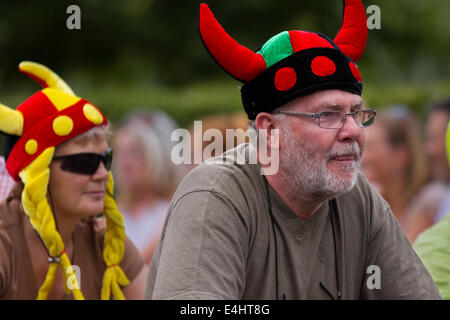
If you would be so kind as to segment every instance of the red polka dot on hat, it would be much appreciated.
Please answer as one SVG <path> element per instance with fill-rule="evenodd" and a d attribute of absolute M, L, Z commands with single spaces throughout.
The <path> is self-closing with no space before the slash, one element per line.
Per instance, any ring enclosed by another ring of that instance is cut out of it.
<path fill-rule="evenodd" d="M 335 63 L 329 58 L 325 56 L 318 56 L 313 59 L 311 65 L 311 69 L 315 75 L 323 77 L 328 76 L 329 76 L 335 73 L 336 69 Z"/>
<path fill-rule="evenodd" d="M 284 67 L 279 69 L 276 73 L 274 78 L 274 82 L 275 88 L 279 91 L 286 91 L 290 89 L 294 86 L 297 81 L 297 75 L 294 69 L 289 67 Z"/>
<path fill-rule="evenodd" d="M 360 82 L 362 82 L 362 78 L 358 69 L 355 63 L 351 62 L 350 61 L 349 66 L 351 71 L 355 78 Z"/>

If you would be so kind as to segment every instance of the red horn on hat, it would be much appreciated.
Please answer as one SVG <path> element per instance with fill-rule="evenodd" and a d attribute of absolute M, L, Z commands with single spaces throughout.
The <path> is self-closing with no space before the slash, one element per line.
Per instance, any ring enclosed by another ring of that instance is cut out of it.
<path fill-rule="evenodd" d="M 365 8 L 364 7 L 361 0 L 344 0 L 344 7 L 342 25 L 337 35 L 334 40 L 335 44 L 340 48 L 342 52 L 354 60 L 355 62 L 359 60 L 363 53 L 367 42 L 367 28 Z"/>
<path fill-rule="evenodd" d="M 216 62 L 227 72 L 239 81 L 245 82 L 249 82 L 266 69 L 266 64 L 264 58 L 259 54 L 241 45 L 228 35 L 215 18 L 208 6 L 204 3 L 200 3 L 199 25 L 200 35 L 205 46 Z"/>

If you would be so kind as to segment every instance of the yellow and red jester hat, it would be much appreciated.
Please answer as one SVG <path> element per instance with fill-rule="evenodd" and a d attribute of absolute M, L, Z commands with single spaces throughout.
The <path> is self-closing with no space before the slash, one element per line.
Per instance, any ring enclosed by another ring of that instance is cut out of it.
<path fill-rule="evenodd" d="M 107 124 L 107 120 L 98 108 L 85 99 L 75 96 L 66 83 L 45 66 L 32 62 L 22 62 L 19 66 L 20 71 L 41 84 L 45 88 L 31 96 L 14 110 L 1 105 L 3 118 L 0 120 L 3 131 L 20 137 L 14 146 L 7 160 L 6 165 L 8 171 L 15 180 L 19 182 L 19 173 L 35 159 L 46 149 L 55 146 L 96 126 Z"/>

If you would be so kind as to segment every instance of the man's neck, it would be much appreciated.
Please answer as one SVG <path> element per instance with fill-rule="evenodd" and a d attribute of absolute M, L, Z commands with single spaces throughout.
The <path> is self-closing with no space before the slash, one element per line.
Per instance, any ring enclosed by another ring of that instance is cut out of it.
<path fill-rule="evenodd" d="M 279 174 L 274 175 L 267 175 L 266 178 L 269 184 L 285 203 L 301 220 L 305 220 L 310 218 L 314 215 L 327 199 L 325 198 L 320 198 L 304 194 L 304 192 L 299 191 L 295 190 L 279 176 Z"/>

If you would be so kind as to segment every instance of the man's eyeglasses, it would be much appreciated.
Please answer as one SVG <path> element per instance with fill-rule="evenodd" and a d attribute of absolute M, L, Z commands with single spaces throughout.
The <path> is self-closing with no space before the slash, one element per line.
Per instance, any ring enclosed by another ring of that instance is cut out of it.
<path fill-rule="evenodd" d="M 107 151 L 101 154 L 93 153 L 80 153 L 67 155 L 57 156 L 52 159 L 57 160 L 62 160 L 60 168 L 64 171 L 75 173 L 88 175 L 92 175 L 96 173 L 101 161 L 109 172 L 112 163 L 113 149 L 108 149 Z"/>
<path fill-rule="evenodd" d="M 367 127 L 373 124 L 376 114 L 375 110 L 366 109 L 364 110 L 358 110 L 353 112 L 347 113 L 344 111 L 333 110 L 329 111 L 325 111 L 318 113 L 311 113 L 288 111 L 279 111 L 280 114 L 285 114 L 293 116 L 309 118 L 318 119 L 318 126 L 322 128 L 329 129 L 339 129 L 343 127 L 347 116 L 352 116 L 356 124 L 363 128 Z"/>

